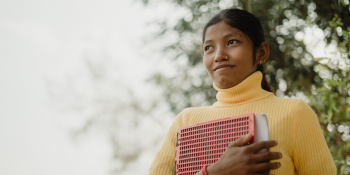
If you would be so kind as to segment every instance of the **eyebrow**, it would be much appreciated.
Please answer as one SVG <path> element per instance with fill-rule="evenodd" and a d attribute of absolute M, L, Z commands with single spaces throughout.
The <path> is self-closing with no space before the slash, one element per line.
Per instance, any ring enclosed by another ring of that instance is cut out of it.
<path fill-rule="evenodd" d="M 225 38 L 238 35 L 238 33 L 234 32 L 236 33 L 229 33 L 223 36 L 223 38 Z M 214 40 L 205 40 L 205 43 L 204 41 L 203 45 L 209 42 L 212 42 Z"/>

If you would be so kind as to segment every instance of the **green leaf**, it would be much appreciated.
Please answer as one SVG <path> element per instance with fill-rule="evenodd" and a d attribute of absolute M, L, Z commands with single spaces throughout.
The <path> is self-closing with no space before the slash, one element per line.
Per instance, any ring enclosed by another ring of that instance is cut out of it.
<path fill-rule="evenodd" d="M 337 86 L 338 85 L 337 81 L 333 80 L 327 80 L 327 82 L 328 82 L 333 86 Z"/>
<path fill-rule="evenodd" d="M 330 68 L 322 64 L 318 64 L 325 70 L 330 71 Z"/>
<path fill-rule="evenodd" d="M 342 92 L 341 86 L 338 86 L 337 89 L 339 93 L 343 93 Z"/>
<path fill-rule="evenodd" d="M 318 58 L 313 58 L 315 59 L 313 60 L 318 62 L 325 59 L 329 59 L 325 57 L 320 57 Z"/>
<path fill-rule="evenodd" d="M 350 32 L 349 32 L 345 30 L 343 30 L 342 33 L 345 37 L 346 36 L 350 37 Z"/>
<path fill-rule="evenodd" d="M 343 6 L 345 7 L 346 5 L 344 0 L 341 0 Z"/>
<path fill-rule="evenodd" d="M 350 41 L 350 39 L 347 39 L 343 41 L 342 44 L 345 45 L 349 43 Z"/>
<path fill-rule="evenodd" d="M 340 170 L 341 174 L 344 174 L 344 170 L 346 166 L 347 165 L 343 165 Z"/>
<path fill-rule="evenodd" d="M 335 21 L 328 21 L 329 26 L 333 27 L 335 23 L 333 22 Z"/>
<path fill-rule="evenodd" d="M 343 72 L 347 72 L 350 71 L 350 67 L 348 67 L 344 69 Z"/>
<path fill-rule="evenodd" d="M 343 22 L 339 22 L 341 21 L 335 23 L 339 26 L 343 26 L 344 25 Z"/>

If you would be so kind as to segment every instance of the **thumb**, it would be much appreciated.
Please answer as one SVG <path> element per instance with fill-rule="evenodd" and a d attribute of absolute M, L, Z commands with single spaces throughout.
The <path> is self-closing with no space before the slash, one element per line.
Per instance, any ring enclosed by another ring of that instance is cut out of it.
<path fill-rule="evenodd" d="M 229 143 L 228 147 L 238 147 L 246 145 L 251 139 L 252 138 L 252 134 L 250 133 L 248 133 L 248 134 L 242 137 L 241 137 L 230 144 Z"/>

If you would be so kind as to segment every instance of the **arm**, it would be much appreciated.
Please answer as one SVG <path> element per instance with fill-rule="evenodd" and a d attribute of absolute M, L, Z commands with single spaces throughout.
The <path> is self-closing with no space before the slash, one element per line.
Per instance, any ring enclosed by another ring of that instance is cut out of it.
<path fill-rule="evenodd" d="M 298 175 L 320 175 L 318 174 L 336 175 L 336 169 L 335 164 L 333 160 L 324 137 L 316 115 L 312 109 L 304 102 L 301 100 L 296 100 L 293 110 L 291 114 L 293 118 L 293 151 L 292 155 L 296 171 L 297 171 Z"/>

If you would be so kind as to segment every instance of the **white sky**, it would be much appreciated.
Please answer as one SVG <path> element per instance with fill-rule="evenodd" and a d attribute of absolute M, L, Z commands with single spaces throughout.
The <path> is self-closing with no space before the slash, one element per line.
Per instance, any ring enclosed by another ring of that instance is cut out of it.
<path fill-rule="evenodd" d="M 88 1 L 80 0 L 62 0 L 58 1 L 48 0 L 0 0 L 0 140 L 0 174 L 13 175 L 100 175 L 107 174 L 110 169 L 110 160 L 111 152 L 106 141 L 95 137 L 79 142 L 72 142 L 67 129 L 62 123 L 61 119 L 65 117 L 65 113 L 57 109 L 48 94 L 45 80 L 61 80 L 67 75 L 76 73 L 83 69 L 83 56 L 98 57 L 104 54 L 115 59 L 116 63 L 120 63 L 119 68 L 122 75 L 126 75 L 123 83 L 135 88 L 142 86 L 142 80 L 148 76 L 150 72 L 157 70 L 170 70 L 160 64 L 155 62 L 152 53 L 144 50 L 142 37 L 155 29 L 147 28 L 145 24 L 159 17 L 168 18 L 169 11 L 176 11 L 172 7 L 164 5 L 157 5 L 145 10 L 140 3 L 135 3 L 136 0 L 105 0 L 101 1 L 93 0 Z M 307 32 L 306 39 L 310 44 L 313 40 Z M 143 166 L 142 170 L 147 171 L 148 164 Z M 321 52 L 314 52 L 318 57 L 322 56 Z M 149 155 L 145 162 L 150 162 L 149 158 L 154 155 Z M 128 173 L 140 174 L 136 171 Z"/>
<path fill-rule="evenodd" d="M 84 56 L 96 57 L 105 54 L 120 63 L 121 72 L 133 81 L 126 80 L 125 83 L 133 87 L 141 85 L 143 80 L 156 67 L 147 58 L 152 53 L 142 51 L 143 37 L 153 29 L 147 29 L 145 24 L 167 12 L 171 8 L 160 5 L 145 10 L 141 4 L 131 0 L 105 0 L 101 1 L 93 0 L 62 0 L 58 1 L 48 0 L 0 0 L 0 138 L 0 174 L 13 175 L 100 175 L 107 174 L 110 169 L 110 162 L 111 152 L 106 141 L 95 137 L 79 142 L 72 142 L 66 127 L 62 125 L 61 118 L 65 118 L 65 113 L 57 109 L 48 94 L 45 80 L 59 80 L 70 74 L 78 73 L 83 67 L 83 60 Z M 147 171 L 149 165 L 145 165 L 143 170 Z"/>

